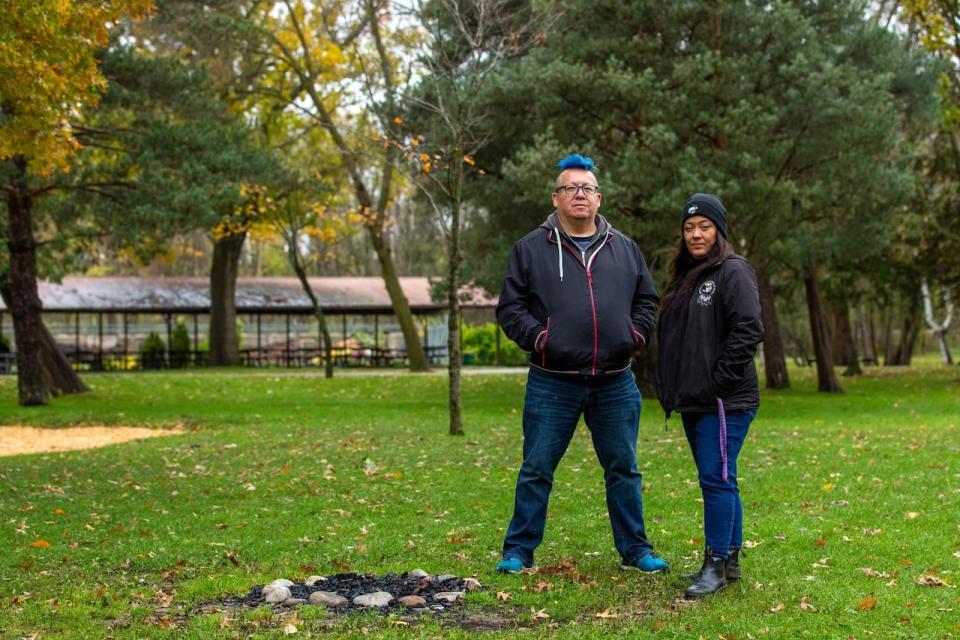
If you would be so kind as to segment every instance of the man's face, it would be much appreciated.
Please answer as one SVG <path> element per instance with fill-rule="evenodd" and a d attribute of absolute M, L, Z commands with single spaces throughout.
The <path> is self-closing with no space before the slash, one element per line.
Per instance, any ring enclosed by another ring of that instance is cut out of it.
<path fill-rule="evenodd" d="M 706 256 L 716 243 L 717 239 L 717 229 L 713 222 L 707 218 L 702 216 L 692 216 L 685 220 L 683 228 L 683 237 L 687 250 L 692 257 L 696 259 L 700 259 Z"/>
<path fill-rule="evenodd" d="M 585 186 L 597 188 L 599 184 L 592 172 L 581 169 L 568 169 L 561 173 L 558 179 L 557 189 L 552 196 L 553 205 L 561 217 L 569 221 L 579 221 L 590 220 L 597 214 L 602 197 L 598 190 L 592 195 L 584 193 L 584 189 L 578 189 L 573 193 L 565 193 L 564 186 L 568 189 L 572 186 Z"/>

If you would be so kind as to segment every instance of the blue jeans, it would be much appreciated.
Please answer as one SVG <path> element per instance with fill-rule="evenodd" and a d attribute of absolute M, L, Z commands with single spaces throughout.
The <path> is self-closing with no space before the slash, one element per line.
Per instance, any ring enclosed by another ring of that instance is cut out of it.
<path fill-rule="evenodd" d="M 542 541 L 554 472 L 566 450 L 582 414 L 591 433 L 594 449 L 604 471 L 607 506 L 616 547 L 626 563 L 651 553 L 652 547 L 645 535 L 642 507 L 641 477 L 636 464 L 636 447 L 642 398 L 630 371 L 601 379 L 578 377 L 562 378 L 531 369 L 527 382 L 523 419 L 523 460 L 516 487 L 514 512 L 503 545 L 503 557 L 517 557 L 527 566 L 533 566 L 534 551 Z"/>
<path fill-rule="evenodd" d="M 742 506 L 737 483 L 737 458 L 757 410 L 746 410 L 726 413 L 727 439 L 727 481 L 723 479 L 718 413 L 683 413 L 682 418 L 684 430 L 693 455 L 704 502 L 704 531 L 706 544 L 716 555 L 726 558 L 731 550 L 742 548 Z"/>

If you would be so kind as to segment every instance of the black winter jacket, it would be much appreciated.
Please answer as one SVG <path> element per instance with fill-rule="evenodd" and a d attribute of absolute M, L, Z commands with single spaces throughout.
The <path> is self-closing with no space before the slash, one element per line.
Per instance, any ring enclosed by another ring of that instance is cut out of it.
<path fill-rule="evenodd" d="M 653 326 L 659 299 L 643 257 L 635 242 L 614 229 L 601 216 L 597 216 L 598 231 L 591 245 L 584 251 L 565 234 L 554 213 L 538 228 L 517 242 L 510 255 L 497 309 L 497 318 L 506 335 L 531 354 L 531 366 L 553 373 L 596 376 L 621 372 L 630 367 L 632 351 L 644 345 Z"/>
<path fill-rule="evenodd" d="M 668 417 L 671 412 L 717 412 L 717 398 L 721 399 L 727 411 L 759 408 L 759 385 L 754 361 L 757 345 L 762 341 L 763 331 L 756 276 L 752 268 L 744 258 L 734 254 L 703 273 L 686 301 L 678 300 L 661 314 L 659 328 L 657 389 L 660 402 Z"/>

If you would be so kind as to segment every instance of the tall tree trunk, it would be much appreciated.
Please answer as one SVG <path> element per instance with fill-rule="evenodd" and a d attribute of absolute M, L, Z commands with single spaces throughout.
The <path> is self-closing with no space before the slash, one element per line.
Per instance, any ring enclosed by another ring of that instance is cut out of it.
<path fill-rule="evenodd" d="M 829 323 L 824 311 L 816 278 L 815 267 L 810 264 L 804 267 L 804 281 L 812 339 L 815 353 L 818 378 L 818 390 L 822 392 L 842 393 L 843 389 L 835 373 L 831 342 Z"/>
<path fill-rule="evenodd" d="M 461 207 L 463 172 L 462 150 L 456 147 L 452 155 L 452 161 L 455 165 L 450 202 L 451 212 L 450 235 L 448 239 L 448 348 L 449 360 L 448 367 L 449 435 L 464 435 L 461 406 L 461 386 L 460 382 L 462 365 L 461 332 L 461 311 L 459 295 L 460 287 L 460 268 L 463 260 L 461 244 Z"/>
<path fill-rule="evenodd" d="M 863 373 L 860 363 L 852 328 L 849 317 L 849 308 L 846 300 L 834 302 L 831 306 L 833 318 L 833 352 L 841 357 L 841 364 L 847 365 L 843 376 L 855 376 Z"/>
<path fill-rule="evenodd" d="M 239 349 L 236 327 L 236 283 L 242 249 L 246 234 L 240 233 L 215 240 L 210 277 L 210 310 L 209 349 L 208 364 L 212 366 L 226 366 L 240 364 Z"/>
<path fill-rule="evenodd" d="M 288 255 L 291 263 L 304 291 L 310 299 L 314 315 L 317 319 L 320 326 L 323 342 L 325 378 L 332 378 L 334 374 L 332 352 L 332 341 L 325 315 L 309 282 L 305 268 L 302 263 L 297 248 L 297 239 L 294 234 L 294 238 L 288 238 Z"/>
<path fill-rule="evenodd" d="M 896 347 L 889 360 L 885 365 L 894 366 L 907 366 L 911 364 L 913 350 L 922 325 L 919 310 L 919 297 L 915 292 L 911 292 L 906 302 L 904 315 Z"/>
<path fill-rule="evenodd" d="M 10 253 L 10 265 L 5 284 L 9 297 L 7 304 L 12 315 L 16 345 L 18 377 L 18 400 L 21 406 L 36 406 L 49 404 L 49 390 L 42 364 L 42 305 L 37 291 L 36 244 L 32 227 L 32 203 L 28 188 L 26 174 L 27 162 L 25 158 L 18 156 L 9 161 L 14 165 L 16 172 L 6 196 L 9 222 L 7 245 Z"/>
<path fill-rule="evenodd" d="M 382 229 L 373 230 L 368 225 L 369 236 L 379 262 L 381 275 L 388 293 L 394 313 L 403 334 L 411 371 L 425 371 L 429 369 L 425 353 L 408 301 L 400 283 L 390 250 L 382 234 Z"/>
<path fill-rule="evenodd" d="M 767 388 L 774 389 L 785 389 L 790 388 L 790 384 L 778 317 L 768 269 L 764 267 L 758 271 L 758 287 L 764 333 L 763 342 L 763 349 L 766 383 Z"/>
<path fill-rule="evenodd" d="M 45 325 L 41 321 L 41 362 L 51 393 L 56 396 L 64 394 L 88 392 L 89 388 L 82 380 L 67 358 L 59 348 L 54 338 Z"/>
<path fill-rule="evenodd" d="M 869 309 L 865 313 L 862 305 L 858 311 L 856 321 L 857 332 L 861 338 L 861 342 L 863 355 L 863 364 L 866 366 L 876 366 L 879 364 L 876 343 L 876 335 L 873 315 Z"/>
<path fill-rule="evenodd" d="M 882 348 L 884 357 L 883 366 L 891 366 L 895 364 L 893 361 L 894 357 L 893 328 L 893 311 L 888 307 L 884 310 L 883 317 L 883 325 Z"/>
<path fill-rule="evenodd" d="M 928 284 L 924 278 L 921 286 L 924 308 L 924 316 L 928 327 L 937 342 L 940 351 L 942 362 L 947 365 L 952 365 L 953 361 L 947 340 L 947 335 L 953 318 L 954 306 L 948 288 L 943 287 L 943 305 L 945 309 L 945 319 L 939 323 L 935 318 L 932 297 Z"/>
<path fill-rule="evenodd" d="M 398 156 L 396 148 L 391 144 L 385 152 L 381 170 L 381 182 L 378 200 L 375 204 L 357 160 L 359 154 L 349 144 L 326 106 L 326 102 L 319 94 L 313 78 L 314 69 L 304 70 L 295 68 L 307 94 L 316 108 L 320 122 L 330 135 L 338 151 L 340 159 L 351 178 L 357 203 L 366 219 L 365 225 L 381 268 L 381 274 L 390 298 L 394 313 L 404 338 L 411 371 L 428 371 L 428 363 L 408 301 L 400 285 L 393 258 L 384 236 L 386 213 L 393 194 L 392 183 Z M 386 95 L 388 116 L 385 120 L 388 127 L 395 114 L 392 106 L 395 99 L 392 64 L 380 39 L 379 32 L 375 28 L 373 33 L 377 42 L 383 78 L 387 84 Z M 373 28 L 379 25 L 375 3 L 367 3 L 364 8 L 372 19 Z"/>

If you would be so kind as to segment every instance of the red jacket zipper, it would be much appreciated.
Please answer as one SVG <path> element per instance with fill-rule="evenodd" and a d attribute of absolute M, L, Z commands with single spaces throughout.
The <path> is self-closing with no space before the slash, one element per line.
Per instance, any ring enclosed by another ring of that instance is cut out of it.
<path fill-rule="evenodd" d="M 593 321 L 594 343 L 594 356 L 592 366 L 592 371 L 591 375 L 596 375 L 596 371 L 598 356 L 598 325 L 595 305 L 595 301 L 592 280 L 592 275 L 590 270 L 586 268 L 586 273 L 588 282 L 588 286 L 590 294 L 591 306 Z"/>

